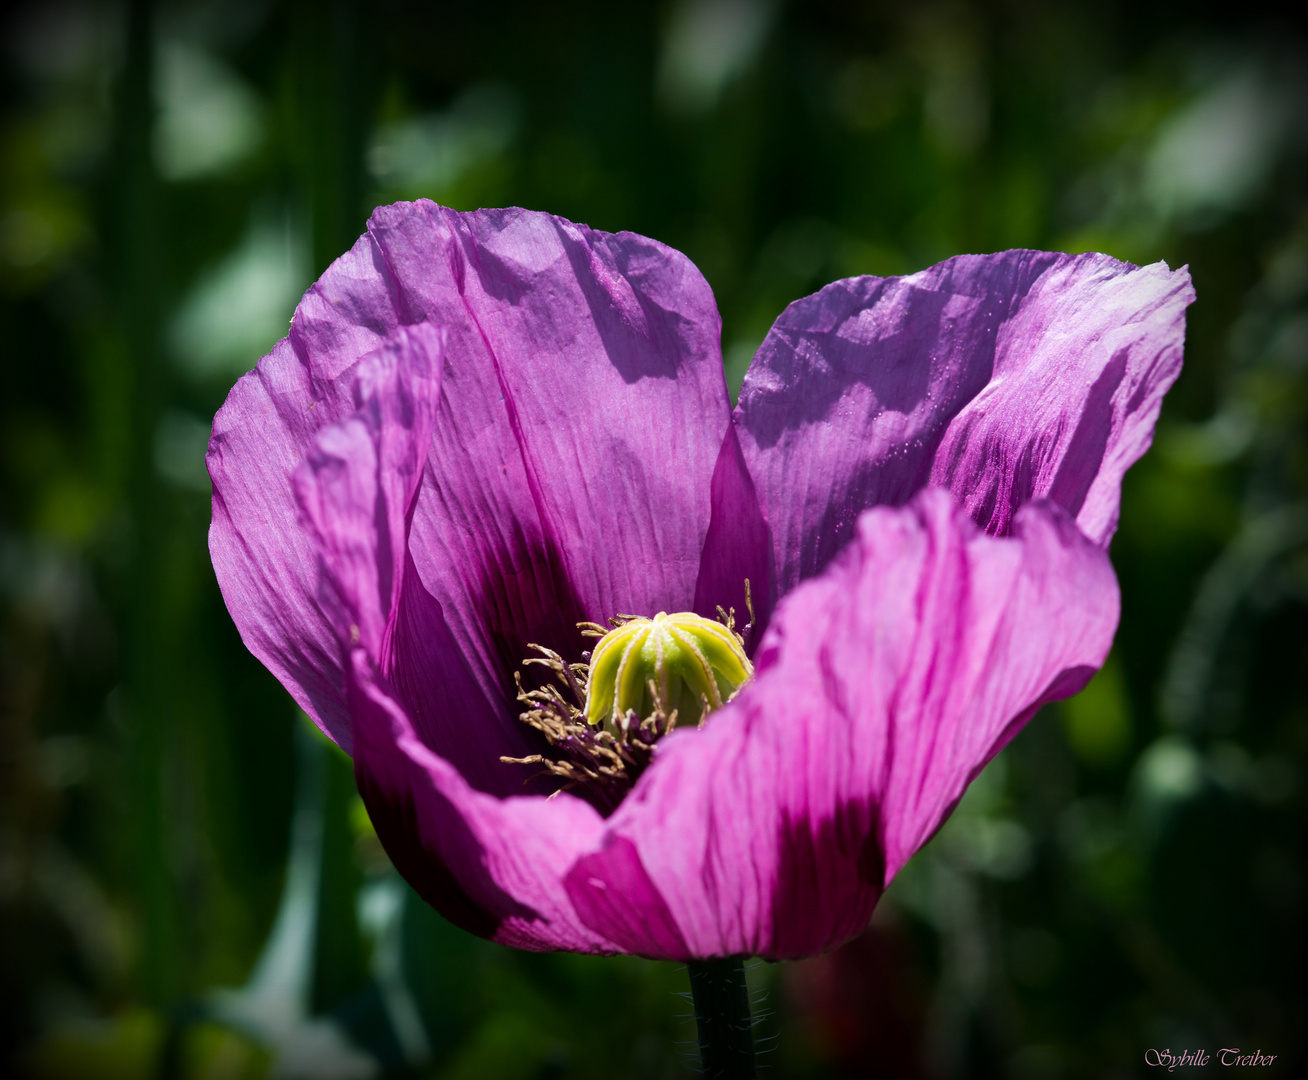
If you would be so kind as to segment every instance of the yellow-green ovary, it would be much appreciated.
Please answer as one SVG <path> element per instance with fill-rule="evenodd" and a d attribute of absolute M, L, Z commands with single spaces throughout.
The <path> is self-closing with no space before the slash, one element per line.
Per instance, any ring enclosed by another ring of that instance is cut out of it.
<path fill-rule="evenodd" d="M 688 612 L 669 614 L 661 612 L 652 619 L 636 618 L 610 631 L 597 644 L 591 657 L 586 716 L 589 723 L 613 725 L 631 709 L 642 720 L 656 709 L 648 685 L 653 681 L 665 712 L 678 711 L 677 726 L 700 723 L 705 700 L 710 711 L 720 707 L 753 675 L 752 666 L 736 636 L 723 625 Z"/>

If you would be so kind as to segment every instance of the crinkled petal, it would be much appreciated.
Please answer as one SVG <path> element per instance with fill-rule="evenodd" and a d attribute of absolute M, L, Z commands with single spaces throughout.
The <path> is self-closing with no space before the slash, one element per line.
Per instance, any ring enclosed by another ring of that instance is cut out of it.
<path fill-rule="evenodd" d="M 1106 555 L 1057 506 L 1037 503 L 1018 512 L 1009 539 L 981 534 L 947 493 L 933 488 L 903 509 L 877 508 L 860 516 L 853 541 L 826 571 L 783 599 L 757 655 L 757 679 L 701 730 L 674 733 L 662 746 L 656 762 L 606 824 L 601 850 L 578 861 L 566 882 L 575 907 L 592 930 L 627 951 L 672 958 L 740 954 L 795 958 L 831 948 L 862 929 L 882 888 L 942 823 L 976 774 L 1041 704 L 1077 691 L 1107 655 L 1119 613 L 1116 581 Z M 604 899 L 631 885 L 641 899 L 636 913 Z"/>
<path fill-rule="evenodd" d="M 524 949 L 611 953 L 620 949 L 580 922 L 563 883 L 564 870 L 597 846 L 604 821 L 590 805 L 570 795 L 497 797 L 474 789 L 452 765 L 417 738 L 405 713 L 388 691 L 363 649 L 353 649 L 352 684 L 355 715 L 355 769 L 359 790 L 382 843 L 399 871 L 424 899 L 458 926 L 501 943 Z"/>
<path fill-rule="evenodd" d="M 301 528 L 290 476 L 313 445 L 320 429 L 355 412 L 356 362 L 387 342 L 376 334 L 351 343 L 360 350 L 347 365 L 337 352 L 324 357 L 293 330 L 292 334 L 237 383 L 216 418 L 207 456 L 214 492 L 209 542 L 212 560 L 222 593 L 245 644 L 277 677 L 318 725 L 348 752 L 352 742 L 339 643 L 329 613 L 320 602 L 316 551 L 310 535 Z M 426 349 L 438 347 L 434 337 L 421 335 L 396 339 L 395 349 L 414 352 L 416 367 L 427 365 Z M 440 365 L 430 369 L 428 391 L 434 398 L 439 391 Z M 358 260 L 358 247 L 335 265 L 348 266 Z"/>
<path fill-rule="evenodd" d="M 1138 269 L 1098 254 L 1059 261 L 1034 284 L 999 332 L 991 382 L 952 420 L 933 462 L 931 482 L 951 489 L 981 526 L 993 534 L 1006 534 L 1019 507 L 1033 498 L 1047 498 L 1068 511 L 1084 534 L 1106 547 L 1117 527 L 1122 476 L 1149 448 L 1163 397 L 1179 375 L 1182 363 L 1186 309 L 1195 296 L 1186 268 L 1172 272 L 1162 262 Z"/>
<path fill-rule="evenodd" d="M 410 548 L 423 586 L 441 603 L 453 638 L 482 683 L 511 698 L 511 676 L 535 641 L 575 656 L 584 645 L 574 625 L 582 619 L 602 621 L 619 612 L 687 609 L 693 603 L 701 551 L 709 525 L 711 477 L 730 417 L 720 358 L 719 320 L 709 285 L 684 256 L 642 236 L 598 233 L 544 214 L 513 210 L 461 214 L 420 203 L 378 210 L 369 228 L 400 312 L 445 326 L 450 336 L 441 405 L 427 472 L 415 513 Z"/>
<path fill-rule="evenodd" d="M 440 602 L 425 590 L 408 547 L 414 506 L 427 465 L 439 397 L 439 375 L 444 353 L 445 330 L 423 324 L 398 330 L 383 348 L 358 366 L 355 381 L 356 412 L 347 419 L 323 429 L 292 479 L 306 530 L 316 540 L 319 607 L 331 617 L 339 658 L 356 646 L 364 648 L 424 743 L 460 771 L 465 780 L 482 789 L 522 789 L 524 770 L 503 765 L 501 755 L 523 757 L 535 750 L 524 725 L 479 683 L 451 635 Z"/>
<path fill-rule="evenodd" d="M 562 870 L 595 845 L 602 822 L 592 807 L 570 796 L 499 798 L 476 789 L 472 781 L 499 762 L 497 754 L 506 742 L 478 719 L 475 682 L 459 678 L 458 658 L 417 575 L 405 541 L 431 441 L 437 403 L 432 373 L 438 369 L 443 332 L 426 325 L 399 332 L 393 342 L 360 365 L 357 384 L 358 411 L 348 419 L 324 429 L 294 477 L 295 491 L 318 552 L 321 603 L 335 630 L 344 667 L 358 783 L 378 833 L 399 869 L 424 897 L 454 922 L 474 932 L 523 948 L 610 952 L 615 948 L 578 922 L 562 883 Z M 406 692 L 390 675 L 428 680 L 420 688 L 448 722 L 422 734 L 405 705 Z M 430 661 L 436 674 L 411 672 L 397 659 Z M 411 348 L 413 339 L 427 339 L 425 352 Z M 526 729 L 513 719 L 515 734 Z"/>
<path fill-rule="evenodd" d="M 356 359 L 375 349 L 400 326 L 431 322 L 448 333 L 439 414 L 412 518 L 407 560 L 412 562 L 391 616 L 424 633 L 397 633 L 386 656 L 386 676 L 410 709 L 418 736 L 447 751 L 450 724 L 486 729 L 491 763 L 468 775 L 479 787 L 507 792 L 521 783 L 520 771 L 498 766 L 498 752 L 514 753 L 523 738 L 513 728 L 511 674 L 536 641 L 579 652 L 575 622 L 630 611 L 691 607 L 711 511 L 711 477 L 730 419 L 719 349 L 719 321 L 710 288 L 686 257 L 639 235 L 598 233 L 545 214 L 514 210 L 458 214 L 425 201 L 378 209 L 365 236 L 304 296 L 287 340 L 239 384 L 216 424 L 214 557 L 229 605 L 248 644 L 339 743 L 350 746 L 343 673 L 327 620 L 317 607 L 313 548 L 290 527 L 294 511 L 287 478 L 320 429 L 349 415 L 339 390 L 352 382 Z M 470 714 L 445 716 L 464 699 L 482 702 Z"/>
<path fill-rule="evenodd" d="M 1105 256 L 1013 251 L 990 256 L 960 256 L 909 277 L 845 279 L 789 306 L 770 331 L 747 375 L 734 419 L 773 544 L 774 597 L 821 570 L 852 537 L 858 512 L 873 505 L 901 505 L 929 483 L 949 487 L 984 529 L 1005 535 L 1020 505 L 1047 497 L 1068 511 L 1090 538 L 1105 545 L 1115 528 L 1121 474 L 1147 448 L 1163 394 L 1180 373 L 1185 308 L 1194 297 L 1187 272 L 1158 264 L 1140 269 Z"/>
<path fill-rule="evenodd" d="M 361 406 L 356 416 L 323 432 L 296 477 L 297 490 L 320 550 L 324 595 L 347 655 L 357 779 L 380 837 L 402 873 L 438 910 L 472 931 L 524 948 L 633 953 L 679 959 L 744 952 L 783 957 L 818 952 L 859 931 L 888 878 L 935 830 L 981 766 L 1042 703 L 1075 691 L 1105 658 L 1117 617 L 1117 586 L 1106 556 L 1056 507 L 1037 504 L 1019 514 L 1011 539 L 981 534 L 945 491 L 929 490 L 910 507 L 865 513 L 854 542 L 831 567 L 784 600 L 756 658 L 757 680 L 701 730 L 673 734 L 652 766 L 607 824 L 589 805 L 569 795 L 499 798 L 473 787 L 460 764 L 423 739 L 386 669 L 413 564 L 394 555 L 416 496 L 415 468 L 430 430 L 429 409 L 406 383 L 411 372 L 386 350 L 360 372 Z"/>
<path fill-rule="evenodd" d="M 408 518 L 423 472 L 437 404 L 445 331 L 427 324 L 401 330 L 359 367 L 354 389 L 356 412 L 346 420 L 323 429 L 293 478 L 293 486 L 306 521 L 315 537 L 321 566 L 319 602 L 334 618 L 337 639 L 361 645 L 375 658 L 385 655 L 401 593 L 402 573 L 407 557 Z"/>

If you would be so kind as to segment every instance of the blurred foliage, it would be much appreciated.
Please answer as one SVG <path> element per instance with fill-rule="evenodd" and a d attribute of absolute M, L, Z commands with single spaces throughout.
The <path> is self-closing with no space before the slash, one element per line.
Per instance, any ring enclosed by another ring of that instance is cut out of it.
<path fill-rule="evenodd" d="M 281 336 L 300 291 L 358 235 L 373 204 L 423 195 L 460 208 L 515 203 L 658 238 L 686 251 L 706 273 L 722 307 L 725 366 L 733 386 L 784 304 L 844 274 L 909 272 L 956 253 L 1030 246 L 1190 264 L 1200 299 L 1191 310 L 1186 371 L 1167 404 L 1154 449 L 1128 477 L 1114 558 L 1124 587 L 1124 619 L 1113 657 L 1082 696 L 1042 715 L 987 769 L 946 827 L 895 883 L 864 936 L 828 957 L 751 970 L 771 1076 L 1120 1077 L 1141 1072 L 1146 1047 L 1260 1047 L 1291 1069 L 1304 1053 L 1308 622 L 1308 232 L 1306 58 L 1298 28 L 1239 9 L 1034 0 L 886 3 L 677 0 L 661 5 L 222 0 L 146 4 L 32 0 L 5 9 L 0 127 L 0 331 L 6 341 L 0 415 L 0 1068 L 30 1077 L 666 1077 L 694 1071 L 684 970 L 637 960 L 518 954 L 457 932 L 414 898 L 389 867 L 356 798 L 348 762 L 297 718 L 287 696 L 241 646 L 207 564 L 206 432 L 231 383 Z"/>

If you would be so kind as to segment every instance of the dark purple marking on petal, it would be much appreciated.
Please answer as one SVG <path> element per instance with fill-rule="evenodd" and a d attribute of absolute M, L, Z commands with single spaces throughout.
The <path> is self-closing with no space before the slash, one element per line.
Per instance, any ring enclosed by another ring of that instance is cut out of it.
<path fill-rule="evenodd" d="M 382 667 L 420 738 L 431 749 L 456 767 L 473 788 L 508 796 L 541 789 L 538 780 L 527 780 L 535 770 L 529 767 L 508 768 L 500 761 L 501 756 L 524 757 L 541 751 L 542 747 L 529 738 L 529 730 L 517 717 L 517 705 L 502 695 L 490 700 L 482 683 L 475 677 L 448 628 L 440 602 L 426 591 L 409 556 L 394 628 Z"/>
<path fill-rule="evenodd" d="M 456 926 L 484 938 L 495 938 L 503 919 L 474 901 L 441 855 L 419 842 L 422 834 L 417 803 L 409 783 L 383 783 L 371 769 L 373 758 L 355 754 L 355 782 L 374 828 L 389 858 L 406 882 L 432 907 Z M 463 820 L 448 801 L 436 794 L 442 821 L 447 825 L 446 842 L 455 847 L 475 850 L 476 843 Z M 501 891 L 495 909 L 511 911 L 523 918 L 534 918 L 536 913 L 529 908 L 519 905 Z"/>
<path fill-rule="evenodd" d="M 718 605 L 727 610 L 734 608 L 738 627 L 743 627 L 748 619 L 744 581 L 749 580 L 752 602 L 756 613 L 771 611 L 773 593 L 769 532 L 740 449 L 736 431 L 733 426 L 727 432 L 713 474 L 711 485 L 712 514 L 696 583 L 694 611 L 707 618 L 716 618 Z M 763 627 L 756 625 L 752 632 L 751 649 L 760 639 Z"/>
<path fill-rule="evenodd" d="M 654 959 L 685 958 L 689 955 L 685 941 L 662 896 L 649 877 L 633 844 L 623 837 L 609 837 L 602 850 L 579 858 L 565 878 L 565 886 L 579 917 L 584 924 L 625 952 Z"/>
<path fill-rule="evenodd" d="M 359 787 L 382 844 L 408 882 L 437 910 L 465 928 L 511 946 L 538 951 L 559 949 L 606 954 L 620 950 L 579 922 L 562 879 L 580 857 L 599 846 L 602 821 L 589 805 L 566 794 L 549 799 L 533 796 L 502 799 L 476 790 L 444 759 L 435 754 L 418 739 L 407 716 L 361 647 L 351 651 L 351 704 L 355 721 L 355 771 Z"/>
<path fill-rule="evenodd" d="M 816 819 L 783 817 L 778 842 L 779 860 L 771 901 L 774 952 L 787 956 L 805 956 L 827 951 L 863 931 L 882 892 L 885 875 L 876 805 L 866 801 L 851 800 L 838 804 L 830 818 Z"/>
<path fill-rule="evenodd" d="M 351 706 L 355 721 L 355 780 L 382 845 L 400 873 L 423 899 L 456 925 L 485 937 L 495 937 L 507 917 L 536 920 L 539 914 L 502 889 L 486 871 L 484 847 L 448 793 L 426 776 L 420 766 L 403 748 L 407 724 L 402 712 L 377 678 L 374 666 L 361 648 L 352 650 Z"/>

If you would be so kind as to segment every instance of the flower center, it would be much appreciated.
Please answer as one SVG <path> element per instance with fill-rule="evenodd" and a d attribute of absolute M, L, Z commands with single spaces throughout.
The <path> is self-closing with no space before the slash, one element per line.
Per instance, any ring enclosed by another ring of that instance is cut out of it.
<path fill-rule="evenodd" d="M 524 690 L 520 671 L 514 674 L 519 700 L 524 706 L 520 719 L 544 735 L 551 751 L 522 758 L 502 757 L 505 762 L 543 765 L 542 774 L 559 776 L 566 781 L 560 791 L 580 786 L 605 812 L 614 809 L 652 758 L 659 740 L 678 725 L 702 725 L 709 713 L 729 702 L 754 673 L 746 649 L 754 615 L 750 604 L 751 621 L 737 634 L 733 612 L 719 610 L 719 622 L 691 613 L 659 613 L 652 618 L 621 614 L 611 619 L 611 629 L 592 622 L 577 624 L 583 635 L 600 639 L 580 663 L 569 663 L 553 650 L 532 643 L 531 648 L 541 654 L 522 663 L 546 666 L 557 678 L 536 690 Z"/>
<path fill-rule="evenodd" d="M 752 675 L 752 666 L 745 653 L 741 639 L 723 624 L 686 612 L 671 615 L 660 611 L 653 619 L 633 618 L 604 633 L 591 656 L 587 699 L 584 712 L 587 722 L 617 732 L 632 718 L 642 719 L 660 714 L 675 715 L 681 724 L 699 724 L 709 712 L 721 707 Z"/>

